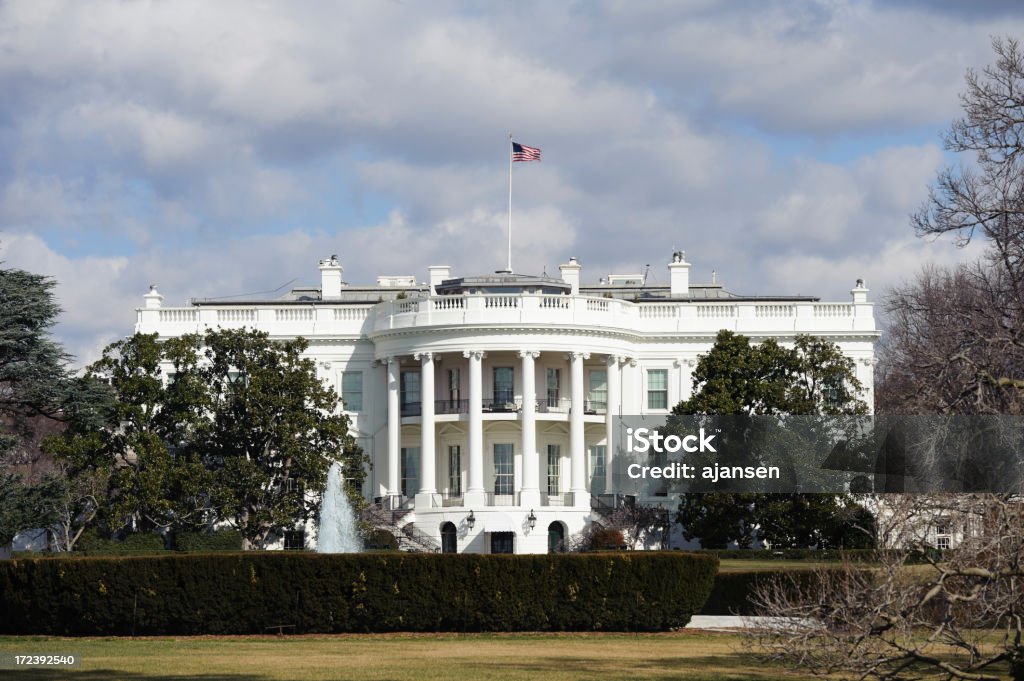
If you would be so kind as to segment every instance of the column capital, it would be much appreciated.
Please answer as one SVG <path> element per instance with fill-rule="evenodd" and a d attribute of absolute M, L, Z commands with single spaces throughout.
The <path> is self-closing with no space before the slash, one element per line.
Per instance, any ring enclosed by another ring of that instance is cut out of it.
<path fill-rule="evenodd" d="M 476 359 L 480 360 L 486 357 L 486 352 L 479 350 L 463 350 L 463 356 L 468 359 Z"/>
<path fill-rule="evenodd" d="M 413 357 L 417 360 L 425 363 L 429 361 L 440 361 L 441 358 L 439 353 L 431 352 L 433 351 L 427 351 L 421 352 L 414 353 Z"/>
<path fill-rule="evenodd" d="M 616 368 L 621 365 L 624 360 L 622 356 L 617 355 L 609 354 L 606 359 L 607 363 L 610 367 Z"/>
<path fill-rule="evenodd" d="M 622 360 L 622 365 L 624 366 L 628 364 L 631 367 L 637 367 L 637 359 L 634 357 L 623 357 Z"/>
<path fill-rule="evenodd" d="M 692 358 L 678 358 L 674 360 L 674 365 L 677 367 L 687 367 L 692 368 L 696 366 L 696 360 Z"/>
<path fill-rule="evenodd" d="M 568 360 L 573 361 L 578 358 L 582 358 L 583 360 L 587 360 L 591 357 L 589 352 L 572 351 L 567 353 L 565 355 Z"/>
<path fill-rule="evenodd" d="M 541 353 L 539 350 L 527 349 L 522 349 L 518 351 L 518 356 L 521 358 L 532 357 L 533 359 L 537 359 Z"/>
<path fill-rule="evenodd" d="M 396 355 L 388 355 L 383 361 L 389 365 L 393 363 L 400 363 L 400 357 Z"/>

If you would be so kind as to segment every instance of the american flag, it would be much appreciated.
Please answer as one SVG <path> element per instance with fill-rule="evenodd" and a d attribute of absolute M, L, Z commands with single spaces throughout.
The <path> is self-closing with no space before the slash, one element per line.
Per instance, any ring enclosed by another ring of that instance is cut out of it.
<path fill-rule="evenodd" d="M 513 142 L 512 145 L 512 158 L 514 162 L 541 161 L 541 149 L 528 146 Z"/>

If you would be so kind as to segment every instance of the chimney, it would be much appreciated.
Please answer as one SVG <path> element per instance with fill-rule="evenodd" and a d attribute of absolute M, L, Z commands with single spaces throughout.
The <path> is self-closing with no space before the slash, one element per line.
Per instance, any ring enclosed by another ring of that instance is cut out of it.
<path fill-rule="evenodd" d="M 864 279 L 857 279 L 856 282 L 855 287 L 851 290 L 852 300 L 854 304 L 862 304 L 867 303 L 867 295 L 870 289 L 866 288 Z"/>
<path fill-rule="evenodd" d="M 321 300 L 327 300 L 338 299 L 341 295 L 343 268 L 338 260 L 336 255 L 331 255 L 330 258 L 320 261 L 319 266 L 321 274 Z"/>
<path fill-rule="evenodd" d="M 436 292 L 435 287 L 440 284 L 445 280 L 451 278 L 451 266 L 436 265 L 438 266 L 428 266 L 430 289 L 430 294 L 435 296 Z"/>
<path fill-rule="evenodd" d="M 144 307 L 147 309 L 153 309 L 160 308 L 162 304 L 163 296 L 158 292 L 155 284 L 150 285 L 149 292 L 144 295 Z"/>
<path fill-rule="evenodd" d="M 689 295 L 689 276 L 690 264 L 685 261 L 685 251 L 677 251 L 673 253 L 672 262 L 668 265 L 670 280 L 670 295 L 673 297 L 685 297 Z"/>
<path fill-rule="evenodd" d="M 570 257 L 569 262 L 565 264 L 561 264 L 559 268 L 562 280 L 571 285 L 571 295 L 578 295 L 579 291 L 581 271 L 582 268 L 575 257 Z"/>

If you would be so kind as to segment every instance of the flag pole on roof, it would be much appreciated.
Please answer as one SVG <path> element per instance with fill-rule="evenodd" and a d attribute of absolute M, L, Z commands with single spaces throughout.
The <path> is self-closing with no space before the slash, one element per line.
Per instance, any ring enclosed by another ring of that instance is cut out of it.
<path fill-rule="evenodd" d="M 524 145 L 514 142 L 512 138 L 512 134 L 510 131 L 509 136 L 510 149 L 509 164 L 509 190 L 508 213 L 508 247 L 507 272 L 512 273 L 512 166 L 513 162 L 541 161 L 541 149 Z"/>
<path fill-rule="evenodd" d="M 510 131 L 509 136 L 510 150 L 509 163 L 509 187 L 508 210 L 508 249 L 507 272 L 512 273 L 512 183 L 512 168 L 514 148 L 514 143 L 512 140 L 512 134 Z"/>

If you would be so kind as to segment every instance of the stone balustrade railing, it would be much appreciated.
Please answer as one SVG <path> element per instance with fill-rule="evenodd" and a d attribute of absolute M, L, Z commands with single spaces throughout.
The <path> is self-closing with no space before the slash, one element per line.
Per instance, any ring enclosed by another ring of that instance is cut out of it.
<path fill-rule="evenodd" d="M 280 335 L 300 335 L 337 334 L 370 336 L 413 327 L 477 325 L 541 325 L 619 329 L 639 333 L 713 333 L 723 328 L 742 333 L 841 333 L 845 331 L 875 331 L 872 303 L 760 302 L 681 302 L 631 301 L 609 298 L 528 294 L 496 294 L 398 299 L 375 304 L 345 305 L 327 302 L 305 305 L 207 305 L 179 308 L 139 308 L 136 329 L 141 332 L 174 335 L 216 327 L 233 328 L 252 326 Z"/>

